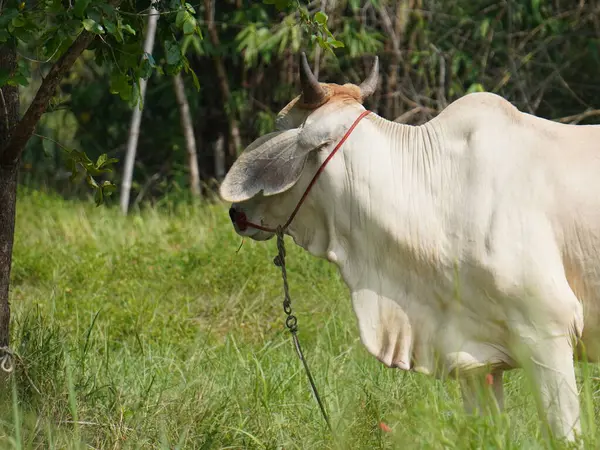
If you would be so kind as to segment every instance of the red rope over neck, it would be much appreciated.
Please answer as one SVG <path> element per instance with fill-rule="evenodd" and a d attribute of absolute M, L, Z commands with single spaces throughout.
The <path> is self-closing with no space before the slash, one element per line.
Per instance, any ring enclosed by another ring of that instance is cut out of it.
<path fill-rule="evenodd" d="M 324 170 L 326 166 L 348 138 L 362 119 L 371 112 L 368 110 L 364 110 L 354 122 L 329 155 L 321 165 L 313 177 L 296 206 L 295 208 L 282 228 L 285 231 L 291 223 L 320 175 Z M 278 228 L 272 228 L 253 223 L 248 221 L 244 212 L 239 212 L 235 221 L 240 231 L 243 231 L 250 227 L 260 230 L 270 232 L 276 232 Z"/>

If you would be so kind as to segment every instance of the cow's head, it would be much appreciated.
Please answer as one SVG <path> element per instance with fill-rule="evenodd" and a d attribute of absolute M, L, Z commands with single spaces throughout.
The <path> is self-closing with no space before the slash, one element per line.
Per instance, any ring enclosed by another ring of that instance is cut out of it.
<path fill-rule="evenodd" d="M 349 84 L 343 85 L 320 83 L 313 74 L 303 52 L 301 60 L 300 75 L 302 93 L 279 112 L 276 122 L 276 131 L 260 137 L 247 147 L 232 166 L 220 188 L 220 195 L 224 200 L 232 202 L 230 215 L 238 234 L 257 240 L 266 240 L 273 236 L 272 232 L 238 226 L 241 215 L 250 222 L 273 228 L 284 224 L 290 215 L 319 166 L 363 109 L 362 101 L 376 90 L 378 76 L 378 61 L 376 57 L 371 73 L 360 86 Z"/>

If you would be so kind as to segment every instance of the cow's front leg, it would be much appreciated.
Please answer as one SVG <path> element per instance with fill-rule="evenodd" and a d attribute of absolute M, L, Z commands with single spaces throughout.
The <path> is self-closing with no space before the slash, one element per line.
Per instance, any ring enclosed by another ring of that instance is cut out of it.
<path fill-rule="evenodd" d="M 553 277 L 536 282 L 534 277 L 530 285 L 538 287 L 529 291 L 538 294 L 537 297 L 524 295 L 528 302 L 524 303 L 527 320 L 516 320 L 521 323 L 515 329 L 519 341 L 513 343 L 513 352 L 531 382 L 540 417 L 549 427 L 555 438 L 573 441 L 580 432 L 580 408 L 575 375 L 573 354 L 575 346 L 583 331 L 583 310 L 582 305 L 572 291 L 566 279 L 561 279 L 558 272 Z"/>
<path fill-rule="evenodd" d="M 542 420 L 546 419 L 551 431 L 557 439 L 565 438 L 570 441 L 575 440 L 575 435 L 580 433 L 580 410 L 578 394 L 574 370 L 573 351 L 571 339 L 567 337 L 561 336 L 545 340 L 531 349 L 530 357 L 524 362 L 523 366 L 533 383 L 539 412 Z"/>
<path fill-rule="evenodd" d="M 466 414 L 482 414 L 486 412 L 501 412 L 504 407 L 503 376 L 503 371 L 494 371 L 493 373 L 481 374 L 460 377 L 461 392 L 464 406 Z"/>

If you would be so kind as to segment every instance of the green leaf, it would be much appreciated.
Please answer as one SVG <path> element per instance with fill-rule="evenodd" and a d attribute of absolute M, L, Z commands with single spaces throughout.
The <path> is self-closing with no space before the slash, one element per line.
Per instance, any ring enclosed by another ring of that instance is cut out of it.
<path fill-rule="evenodd" d="M 165 44 L 166 55 L 167 63 L 170 65 L 176 65 L 180 63 L 182 56 L 181 50 L 177 42 L 171 41 L 166 41 Z"/>
<path fill-rule="evenodd" d="M 11 86 L 15 86 L 20 85 L 25 87 L 29 85 L 29 81 L 28 80 L 23 74 L 19 73 L 17 73 L 5 83 Z"/>
<path fill-rule="evenodd" d="M 132 35 L 136 35 L 136 31 L 128 24 L 126 24 L 121 27 L 123 31 L 125 31 Z"/>
<path fill-rule="evenodd" d="M 136 80 L 131 87 L 131 96 L 129 100 L 131 105 L 138 105 L 138 102 L 141 110 L 143 107 L 143 99 L 141 98 L 139 80 Z"/>
<path fill-rule="evenodd" d="M 69 152 L 67 152 L 67 157 L 66 164 L 67 168 L 71 173 L 70 177 L 69 178 L 72 183 L 76 178 L 77 176 L 77 166 L 75 161 L 71 156 Z"/>
<path fill-rule="evenodd" d="M 34 36 L 34 31 L 29 28 L 23 27 L 19 27 L 21 28 L 15 28 L 13 32 L 13 35 L 23 42 L 28 43 L 32 41 Z"/>
<path fill-rule="evenodd" d="M 51 140 L 42 138 L 42 148 L 45 156 L 47 157 L 51 157 L 54 151 L 55 145 Z"/>
<path fill-rule="evenodd" d="M 86 177 L 86 180 L 89 185 L 94 188 L 100 188 L 100 187 L 96 181 L 92 176 L 88 174 Z M 85 169 L 90 169 L 88 168 L 87 168 Z"/>
<path fill-rule="evenodd" d="M 18 28 L 25 26 L 26 22 L 25 18 L 21 15 L 14 17 L 11 23 L 13 27 Z"/>
<path fill-rule="evenodd" d="M 75 17 L 82 18 L 84 17 L 85 10 L 86 10 L 91 0 L 75 0 L 75 3 L 73 9 L 73 13 Z"/>
<path fill-rule="evenodd" d="M 97 2 L 94 6 L 98 7 L 102 12 L 105 18 L 116 19 L 116 14 L 115 7 L 110 4 L 101 2 Z"/>
<path fill-rule="evenodd" d="M 117 27 L 117 25 L 113 22 L 107 19 L 104 19 L 103 22 L 105 28 L 108 33 L 118 38 Z"/>
<path fill-rule="evenodd" d="M 483 20 L 480 25 L 480 33 L 481 37 L 486 37 L 489 29 L 490 24 L 490 20 L 487 18 Z"/>
<path fill-rule="evenodd" d="M 198 79 L 197 76 L 194 71 L 190 69 L 189 73 L 191 74 L 193 82 L 194 85 L 198 92 L 200 89 L 200 84 Z"/>
<path fill-rule="evenodd" d="M 140 65 L 138 72 L 138 75 L 140 78 L 147 79 L 151 76 L 152 72 L 152 65 L 149 60 L 144 58 L 141 62 Z"/>
<path fill-rule="evenodd" d="M 481 83 L 475 83 L 471 84 L 467 91 L 467 93 L 480 92 L 485 92 L 485 89 Z"/>
<path fill-rule="evenodd" d="M 327 42 L 329 45 L 335 48 L 340 48 L 344 47 L 344 44 L 342 42 L 335 39 L 331 39 L 330 37 Z"/>
<path fill-rule="evenodd" d="M 314 18 L 317 23 L 321 25 L 325 25 L 327 23 L 328 17 L 324 12 L 320 11 L 315 14 Z"/>
<path fill-rule="evenodd" d="M 192 21 L 186 21 L 183 26 L 183 31 L 185 35 L 193 34 L 196 28 L 196 24 L 194 19 L 193 23 Z"/>
<path fill-rule="evenodd" d="M 103 154 L 99 156 L 96 163 L 96 168 L 99 169 L 104 165 L 107 160 L 107 154 Z"/>
<path fill-rule="evenodd" d="M 0 29 L 4 29 L 8 27 L 9 23 L 21 13 L 16 9 L 14 8 L 6 8 L 0 16 Z"/>
<path fill-rule="evenodd" d="M 109 196 L 114 192 L 116 191 L 117 186 L 111 182 L 107 180 L 103 182 L 101 186 L 103 193 L 105 197 Z"/>
<path fill-rule="evenodd" d="M 96 34 L 104 34 L 105 32 L 103 27 L 95 21 L 92 19 L 83 19 L 82 23 L 86 31 Z"/>
<path fill-rule="evenodd" d="M 86 10 L 86 17 L 91 19 L 97 22 L 97 23 L 101 23 L 103 19 L 103 16 L 101 12 L 95 7 L 91 7 Z"/>
<path fill-rule="evenodd" d="M 112 74 L 110 82 L 110 89 L 111 93 L 115 94 L 119 94 L 123 100 L 128 100 L 131 98 L 132 88 L 131 84 L 129 83 L 129 79 L 126 75 L 117 72 Z"/>
<path fill-rule="evenodd" d="M 187 16 L 189 16 L 189 14 L 188 12 L 184 10 L 181 10 L 177 13 L 176 18 L 176 26 L 181 29 L 186 20 Z"/>
<path fill-rule="evenodd" d="M 96 206 L 99 206 L 103 204 L 104 203 L 104 199 L 103 190 L 104 189 L 98 188 L 95 193 L 94 199 L 95 199 Z"/>

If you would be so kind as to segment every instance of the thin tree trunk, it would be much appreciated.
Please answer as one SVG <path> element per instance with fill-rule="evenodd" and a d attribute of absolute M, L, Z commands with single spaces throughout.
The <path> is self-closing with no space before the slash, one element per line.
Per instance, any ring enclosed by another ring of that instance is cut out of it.
<path fill-rule="evenodd" d="M 219 56 L 214 56 L 213 59 L 224 104 L 231 106 L 231 96 L 227 74 L 222 58 Z M 242 147 L 238 122 L 233 111 L 232 112 L 228 106 L 229 132 L 233 146 L 230 146 L 230 156 L 233 161 Z M 207 27 L 211 41 L 214 47 L 218 49 L 220 46 L 220 40 L 214 22 L 214 0 L 204 0 L 205 8 L 205 18 Z"/>
<path fill-rule="evenodd" d="M 223 134 L 219 134 L 219 135 L 214 145 L 214 160 L 215 168 L 214 166 L 216 180 L 220 182 L 224 179 L 226 171 L 225 162 L 224 139 Z"/>
<path fill-rule="evenodd" d="M 9 288 L 14 236 L 17 177 L 20 152 L 15 162 L 12 154 L 9 162 L 0 160 L 0 347 L 7 347 L 9 343 L 10 310 L 9 301 Z M 19 99 L 18 88 L 6 85 L 0 88 L 0 149 L 4 148 L 10 140 L 11 134 L 18 121 Z M 16 67 L 16 44 L 7 43 L 0 46 L 0 70 L 13 73 Z"/>
<path fill-rule="evenodd" d="M 140 105 L 133 110 L 131 121 L 125 163 L 122 182 L 120 200 L 120 204 L 123 214 L 127 214 L 128 210 L 135 158 L 142 115 L 142 109 L 148 80 L 140 79 Z M 148 25 L 145 38 L 144 49 L 145 53 L 151 54 L 154 46 L 157 23 L 159 15 L 152 3 L 150 10 L 150 14 L 148 17 Z"/>
<path fill-rule="evenodd" d="M 8 346 L 9 342 L 10 307 L 9 304 L 9 288 L 12 258 L 14 235 L 17 183 L 18 163 L 11 166 L 0 166 L 0 347 Z"/>
<path fill-rule="evenodd" d="M 389 37 L 392 48 L 387 81 L 387 88 L 388 95 L 396 92 L 398 84 L 398 73 L 401 56 L 401 50 L 407 18 L 408 8 L 407 0 L 402 0 L 396 3 L 394 14 L 394 21 L 392 22 L 390 15 L 387 9 L 387 3 L 381 5 L 379 11 L 383 27 Z M 389 95 L 386 101 L 385 116 L 391 119 L 399 114 L 399 102 L 397 96 Z M 392 6 L 395 2 L 391 2 Z"/>
<path fill-rule="evenodd" d="M 199 173 L 196 144 L 190 110 L 185 91 L 183 79 L 180 73 L 173 77 L 174 88 L 180 112 L 182 130 L 185 138 L 188 155 L 188 163 L 190 175 L 190 188 L 193 195 L 197 197 L 201 196 Z"/>
<path fill-rule="evenodd" d="M 319 75 L 321 64 L 320 65 L 321 55 L 321 48 L 318 44 L 315 48 L 315 55 L 313 73 L 317 79 L 319 79 Z M 327 0 L 321 0 L 320 5 L 321 7 L 321 11 L 326 14 L 327 14 Z M 329 26 L 331 26 L 331 22 L 329 22 Z"/>
<path fill-rule="evenodd" d="M 315 51 L 315 57 L 314 64 L 313 73 L 317 79 L 319 78 L 320 66 L 321 51 L 321 47 L 320 46 L 316 46 Z"/>

